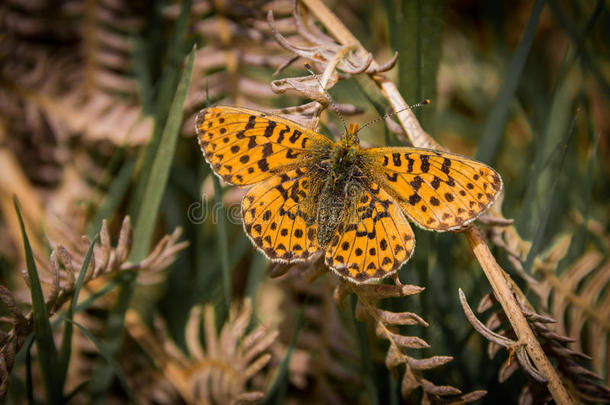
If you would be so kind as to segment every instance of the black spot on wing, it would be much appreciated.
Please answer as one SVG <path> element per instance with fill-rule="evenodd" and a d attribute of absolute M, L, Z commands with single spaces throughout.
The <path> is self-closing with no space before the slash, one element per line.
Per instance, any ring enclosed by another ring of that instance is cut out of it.
<path fill-rule="evenodd" d="M 269 171 L 269 168 L 267 160 L 264 158 L 262 159 L 260 159 L 257 163 L 258 166 L 261 171 L 265 172 Z"/>
<path fill-rule="evenodd" d="M 447 158 L 444 158 L 441 168 L 441 171 L 446 174 L 449 174 L 451 164 L 451 160 Z"/>
<path fill-rule="evenodd" d="M 430 168 L 429 157 L 428 155 L 421 155 L 420 157 L 421 161 L 421 165 L 420 168 L 423 173 L 427 173 L 428 172 Z"/>
<path fill-rule="evenodd" d="M 253 115 L 250 115 L 247 123 L 245 127 L 245 130 L 249 130 L 254 128 L 255 127 L 256 119 L 257 117 Z"/>
<path fill-rule="evenodd" d="M 295 143 L 300 137 L 302 134 L 302 132 L 297 129 L 295 129 L 292 134 L 289 138 L 289 140 L 291 143 Z"/>
<path fill-rule="evenodd" d="M 400 167 L 402 163 L 400 153 L 392 153 L 392 157 L 393 163 L 395 166 Z"/>
<path fill-rule="evenodd" d="M 267 125 L 265 129 L 265 131 L 263 135 L 268 138 L 272 136 L 275 128 L 277 125 L 278 124 L 274 121 L 269 120 Z"/>
<path fill-rule="evenodd" d="M 410 183 L 410 184 L 416 192 L 419 188 L 420 188 L 423 182 L 423 179 L 419 176 L 415 176 L 413 180 Z"/>

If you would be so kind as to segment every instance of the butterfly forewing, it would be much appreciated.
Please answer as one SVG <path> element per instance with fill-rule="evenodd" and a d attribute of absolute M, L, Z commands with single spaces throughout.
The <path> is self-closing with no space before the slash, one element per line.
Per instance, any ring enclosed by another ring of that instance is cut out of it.
<path fill-rule="evenodd" d="M 409 218 L 422 228 L 439 231 L 448 231 L 461 229 L 473 221 L 494 202 L 502 187 L 502 181 L 497 172 L 483 164 L 454 154 L 406 147 L 395 147 L 391 148 L 372 148 L 362 150 L 362 163 L 367 169 L 370 175 L 377 179 L 380 183 L 396 200 Z"/>
<path fill-rule="evenodd" d="M 248 185 L 262 181 L 277 173 L 296 167 L 302 166 L 304 162 L 314 159 L 313 151 L 323 151 L 332 147 L 332 142 L 325 137 L 285 119 L 249 109 L 220 106 L 204 109 L 198 115 L 196 121 L 197 134 L 200 146 L 207 160 L 216 173 L 229 183 L 237 185 Z"/>

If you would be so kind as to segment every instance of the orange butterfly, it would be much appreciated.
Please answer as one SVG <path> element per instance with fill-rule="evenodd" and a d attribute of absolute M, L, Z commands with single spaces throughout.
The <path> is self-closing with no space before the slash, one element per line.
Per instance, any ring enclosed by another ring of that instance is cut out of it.
<path fill-rule="evenodd" d="M 341 139 L 335 143 L 322 135 L 284 118 L 244 108 L 218 106 L 202 110 L 197 116 L 196 127 L 199 143 L 206 159 L 216 174 L 229 183 L 241 186 L 252 185 L 242 201 L 243 227 L 253 243 L 272 261 L 291 262 L 305 260 L 324 250 L 326 264 L 340 276 L 358 284 L 385 277 L 396 272 L 412 255 L 415 244 L 414 235 L 407 218 L 422 228 L 437 231 L 449 231 L 462 229 L 472 222 L 495 201 L 502 187 L 502 180 L 498 173 L 484 164 L 451 153 L 408 147 L 360 148 L 356 125 L 351 125 Z"/>

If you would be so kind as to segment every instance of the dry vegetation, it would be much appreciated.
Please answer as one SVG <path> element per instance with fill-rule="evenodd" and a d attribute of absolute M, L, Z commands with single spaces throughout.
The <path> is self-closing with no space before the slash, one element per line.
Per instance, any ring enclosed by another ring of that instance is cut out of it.
<path fill-rule="evenodd" d="M 610 402 L 610 174 L 608 53 L 610 14 L 605 1 L 554 0 L 510 3 L 445 1 L 323 2 L 319 0 L 231 1 L 10 1 L 0 3 L 0 294 L 2 328 L 0 332 L 0 396 L 6 403 L 67 402 L 170 404 L 307 403 L 539 403 Z M 296 265 L 270 264 L 252 248 L 236 218 L 243 190 L 222 185 L 204 162 L 194 138 L 194 115 L 209 103 L 246 106 L 279 114 L 334 137 L 342 128 L 319 84 L 331 91 L 341 113 L 360 123 L 429 98 L 433 105 L 402 112 L 368 128 L 362 135 L 364 144 L 406 145 L 454 151 L 490 163 L 503 175 L 505 186 L 501 200 L 463 234 L 434 234 L 416 229 L 416 253 L 395 277 L 375 284 L 353 285 L 334 277 L 320 260 Z M 310 63 L 319 76 L 308 74 L 302 63 Z M 481 300 L 476 314 L 467 301 Z"/>

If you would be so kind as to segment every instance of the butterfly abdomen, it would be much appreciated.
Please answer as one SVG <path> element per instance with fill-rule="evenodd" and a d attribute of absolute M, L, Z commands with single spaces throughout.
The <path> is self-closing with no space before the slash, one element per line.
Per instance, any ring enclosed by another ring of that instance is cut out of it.
<path fill-rule="evenodd" d="M 349 203 L 347 195 L 351 177 L 355 166 L 357 151 L 355 145 L 349 144 L 344 144 L 343 142 L 336 145 L 331 154 L 327 177 L 319 197 L 317 219 L 318 231 L 317 233 L 318 243 L 321 248 L 325 248 L 331 240 L 339 224 L 344 221 L 346 212 L 347 204 Z"/>
<path fill-rule="evenodd" d="M 328 245 L 332 238 L 339 223 L 342 223 L 344 219 L 346 200 L 343 190 L 344 186 L 331 177 L 326 181 L 319 198 L 317 217 L 317 238 L 319 247 L 324 248 Z"/>

